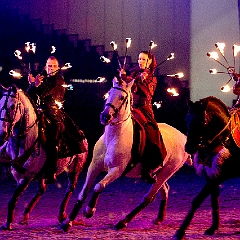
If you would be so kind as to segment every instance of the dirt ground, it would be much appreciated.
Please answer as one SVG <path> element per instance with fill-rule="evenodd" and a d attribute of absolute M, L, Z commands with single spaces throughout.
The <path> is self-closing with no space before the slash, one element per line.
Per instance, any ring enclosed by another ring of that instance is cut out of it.
<path fill-rule="evenodd" d="M 9 239 L 13 240 L 18 239 L 37 239 L 41 240 L 50 239 L 81 239 L 85 240 L 94 239 L 158 239 L 167 240 L 171 239 L 183 220 L 190 206 L 191 202 L 203 185 L 205 181 L 203 177 L 197 176 L 191 167 L 185 166 L 169 180 L 170 190 L 166 220 L 159 226 L 153 225 L 151 221 L 157 216 L 160 198 L 158 195 L 157 199 L 132 220 L 124 230 L 117 231 L 113 229 L 113 226 L 135 207 L 139 204 L 142 198 L 149 188 L 149 185 L 139 180 L 124 177 L 119 179 L 107 187 L 100 197 L 95 215 L 90 219 L 86 219 L 82 214 L 82 208 L 77 218 L 79 225 L 74 225 L 67 234 L 61 230 L 57 221 L 58 207 L 67 185 L 67 179 L 64 174 L 59 177 L 57 183 L 49 186 L 48 190 L 36 206 L 30 216 L 29 226 L 23 226 L 18 223 L 25 205 L 35 193 L 36 187 L 36 182 L 32 182 L 29 187 L 21 197 L 15 211 L 15 220 L 11 231 L 0 230 L 0 239 Z M 240 183 L 239 179 L 233 179 L 227 181 L 221 185 L 220 210 L 220 229 L 215 235 L 210 237 L 203 235 L 204 231 L 211 225 L 211 217 L 210 198 L 208 198 L 197 212 L 191 224 L 186 232 L 186 239 L 222 239 L 227 240 L 236 239 L 240 239 L 240 219 L 239 215 L 240 205 Z M 0 188 L 0 226 L 6 221 L 7 208 L 7 203 L 16 185 L 14 179 L 9 175 L 1 175 Z M 82 172 L 77 188 L 70 201 L 68 208 L 68 215 L 76 201 L 79 192 L 83 184 L 86 172 Z M 83 208 L 87 205 L 87 201 Z M 83 220 L 84 224 L 80 224 Z"/>

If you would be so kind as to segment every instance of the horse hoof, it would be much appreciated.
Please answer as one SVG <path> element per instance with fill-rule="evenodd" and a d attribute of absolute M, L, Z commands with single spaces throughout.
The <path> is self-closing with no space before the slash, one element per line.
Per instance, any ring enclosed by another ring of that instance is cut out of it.
<path fill-rule="evenodd" d="M 91 208 L 87 206 L 86 209 L 83 210 L 83 214 L 86 218 L 90 218 L 93 217 L 94 214 L 96 210 L 96 208 Z"/>
<path fill-rule="evenodd" d="M 211 236 L 215 234 L 215 232 L 217 229 L 213 227 L 211 227 L 205 231 L 204 234 L 204 235 L 208 235 Z"/>
<path fill-rule="evenodd" d="M 58 220 L 60 224 L 64 222 L 62 221 L 65 221 L 67 219 L 67 215 L 65 211 L 64 213 L 60 214 L 59 213 Z"/>
<path fill-rule="evenodd" d="M 181 230 L 180 228 L 179 231 L 178 229 L 173 237 L 175 240 L 182 240 L 185 234 L 185 231 Z"/>
<path fill-rule="evenodd" d="M 123 221 L 119 221 L 114 227 L 116 230 L 120 230 L 126 228 L 127 227 L 127 223 Z"/>
<path fill-rule="evenodd" d="M 151 222 L 155 225 L 160 225 L 162 221 L 157 218 L 155 219 Z"/>
<path fill-rule="evenodd" d="M 19 222 L 20 225 L 28 225 L 29 221 L 29 217 L 25 215 L 24 214 Z"/>
<path fill-rule="evenodd" d="M 70 221 L 66 223 L 64 221 L 60 226 L 60 227 L 64 232 L 68 232 L 69 230 L 72 226 L 72 221 Z"/>
<path fill-rule="evenodd" d="M 6 223 L 2 225 L 0 229 L 3 230 L 12 230 L 12 226 L 11 223 Z"/>

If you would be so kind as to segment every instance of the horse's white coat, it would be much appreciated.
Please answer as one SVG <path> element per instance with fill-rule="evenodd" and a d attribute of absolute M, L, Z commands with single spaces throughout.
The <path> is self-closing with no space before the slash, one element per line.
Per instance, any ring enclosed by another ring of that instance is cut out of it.
<path fill-rule="evenodd" d="M 128 116 L 131 114 L 130 101 L 131 89 L 133 82 L 127 84 L 123 82 L 121 87 L 115 78 L 113 81 L 113 87 L 109 92 L 109 96 L 101 116 L 102 123 L 106 123 L 104 134 L 99 139 L 95 145 L 93 152 L 93 157 L 90 165 L 88 169 L 86 180 L 82 189 L 77 198 L 82 201 L 86 198 L 87 193 L 92 186 L 96 177 L 103 171 L 107 172 L 106 176 L 98 183 L 96 185 L 94 189 L 97 192 L 101 192 L 109 184 L 121 176 L 131 158 L 131 151 L 133 140 L 133 127 L 132 118 Z M 186 141 L 186 136 L 176 129 L 164 123 L 158 123 L 167 151 L 167 155 L 164 161 L 164 166 L 157 171 L 157 183 L 153 184 L 146 197 L 150 199 L 154 198 L 159 190 L 162 198 L 167 200 L 168 196 L 167 180 L 188 160 L 190 165 L 191 163 L 190 155 L 186 153 L 184 149 Z M 139 164 L 126 175 L 129 177 L 140 177 L 141 166 Z M 117 115 L 114 109 L 119 109 L 118 114 Z M 123 91 L 115 88 L 123 88 Z M 128 99 L 124 102 L 123 98 L 127 98 Z M 109 107 L 108 102 L 113 105 Z"/>

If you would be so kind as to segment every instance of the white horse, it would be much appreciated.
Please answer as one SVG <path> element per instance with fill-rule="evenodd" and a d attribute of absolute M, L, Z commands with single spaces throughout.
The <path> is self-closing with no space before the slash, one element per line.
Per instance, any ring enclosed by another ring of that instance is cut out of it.
<path fill-rule="evenodd" d="M 22 90 L 18 89 L 14 85 L 7 89 L 1 86 L 0 85 L 0 90 L 2 93 L 2 97 L 0 101 L 0 141 L 5 143 L 0 147 L 0 163 L 3 162 L 11 164 L 15 163 L 22 164 L 26 171 L 24 173 L 20 173 L 11 166 L 11 173 L 17 182 L 17 186 L 8 204 L 7 222 L 1 228 L 8 230 L 12 229 L 12 224 L 14 217 L 14 210 L 18 200 L 21 195 L 26 189 L 32 180 L 38 180 L 38 190 L 28 205 L 23 213 L 21 224 L 28 224 L 29 214 L 35 205 L 46 190 L 47 186 L 43 177 L 43 166 L 46 160 L 46 153 L 38 135 L 39 131 L 38 120 L 35 110 L 29 99 Z M 87 157 L 87 150 L 86 152 L 69 157 L 58 159 L 57 166 L 57 176 L 64 171 L 68 173 L 69 184 L 60 206 L 58 220 L 61 222 L 66 219 L 66 213 L 65 211 L 69 200 L 76 186 L 79 174 L 82 170 Z M 82 142 L 88 150 L 88 144 L 85 138 Z"/>
<path fill-rule="evenodd" d="M 104 133 L 96 143 L 93 152 L 93 157 L 89 167 L 84 185 L 78 197 L 78 200 L 68 218 L 60 225 L 64 231 L 68 231 L 77 215 L 90 189 L 99 173 L 103 171 L 107 172 L 106 176 L 99 182 L 95 185 L 93 195 L 89 203 L 84 212 L 85 217 L 92 217 L 96 209 L 96 205 L 99 195 L 105 188 L 109 184 L 121 176 L 131 159 L 131 151 L 133 143 L 133 120 L 131 116 L 131 108 L 130 104 L 131 89 L 133 81 L 128 84 L 124 82 L 119 82 L 114 78 L 113 86 L 109 92 L 109 95 L 106 101 L 105 107 L 101 115 L 101 123 L 105 125 L 105 129 Z M 157 182 L 153 184 L 148 192 L 143 198 L 140 204 L 122 220 L 115 225 L 115 229 L 122 229 L 143 209 L 150 203 L 153 202 L 158 192 L 160 193 L 161 199 L 158 216 L 154 221 L 155 224 L 158 224 L 164 220 L 169 188 L 167 181 L 187 160 L 192 163 L 190 155 L 185 152 L 184 148 L 186 141 L 186 136 L 176 129 L 164 123 L 158 123 L 167 152 L 167 154 L 164 160 L 163 167 L 160 167 L 156 173 L 157 177 Z M 125 176 L 136 178 L 141 177 L 141 167 L 139 163 Z"/>

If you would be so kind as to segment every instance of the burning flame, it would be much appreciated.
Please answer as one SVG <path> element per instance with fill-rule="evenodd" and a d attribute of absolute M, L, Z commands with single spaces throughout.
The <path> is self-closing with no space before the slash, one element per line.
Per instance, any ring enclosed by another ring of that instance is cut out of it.
<path fill-rule="evenodd" d="M 132 42 L 131 38 L 126 38 L 126 48 L 129 48 L 131 44 L 131 40 Z"/>
<path fill-rule="evenodd" d="M 55 46 L 51 46 L 51 54 L 55 53 L 56 51 L 56 47 Z"/>
<path fill-rule="evenodd" d="M 63 106 L 64 105 L 60 102 L 56 100 L 55 99 L 55 103 L 58 107 L 60 110 Z"/>
<path fill-rule="evenodd" d="M 168 56 L 167 60 L 175 59 L 174 58 L 174 53 L 172 53 Z"/>
<path fill-rule="evenodd" d="M 217 74 L 217 69 L 211 69 L 208 71 L 212 74 Z"/>
<path fill-rule="evenodd" d="M 221 86 L 221 91 L 224 92 L 229 92 L 230 90 L 230 88 L 228 84 L 224 85 L 222 88 Z"/>
<path fill-rule="evenodd" d="M 207 55 L 209 58 L 213 58 L 215 60 L 219 58 L 217 57 L 219 57 L 217 52 L 208 52 Z"/>
<path fill-rule="evenodd" d="M 100 59 L 102 62 L 109 63 L 112 61 L 104 56 L 100 56 Z"/>
<path fill-rule="evenodd" d="M 116 50 L 117 48 L 117 44 L 113 41 L 111 41 L 110 44 L 112 46 L 113 50 Z"/>
<path fill-rule="evenodd" d="M 184 77 L 184 74 L 181 72 L 178 73 L 170 75 L 166 75 L 169 77 L 181 78 Z"/>
<path fill-rule="evenodd" d="M 149 47 L 151 48 L 149 49 L 152 49 L 158 45 L 153 42 L 155 41 L 150 41 Z"/>
<path fill-rule="evenodd" d="M 63 67 L 62 66 L 61 70 L 65 70 L 71 68 L 73 66 L 69 63 L 65 63 Z"/>
<path fill-rule="evenodd" d="M 179 96 L 179 94 L 176 90 L 175 88 L 168 88 L 167 91 L 168 92 L 173 96 Z"/>
<path fill-rule="evenodd" d="M 234 44 L 232 47 L 233 50 L 233 54 L 235 58 L 240 50 L 240 46 Z"/>
<path fill-rule="evenodd" d="M 14 55 L 15 56 L 19 59 L 22 60 L 21 51 L 19 50 L 15 50 Z"/>
<path fill-rule="evenodd" d="M 108 92 L 104 94 L 103 99 L 106 100 L 109 96 L 109 92 Z"/>
<path fill-rule="evenodd" d="M 9 74 L 15 78 L 20 78 L 23 76 L 21 74 L 13 70 L 10 70 Z"/>
<path fill-rule="evenodd" d="M 220 52 L 224 57 L 224 53 L 225 43 L 221 43 L 217 42 L 219 43 L 215 43 L 216 48 L 220 51 Z"/>
<path fill-rule="evenodd" d="M 98 77 L 96 80 L 96 82 L 106 82 L 106 78 L 104 77 Z"/>
<path fill-rule="evenodd" d="M 154 102 L 153 105 L 156 106 L 157 110 L 158 109 L 162 106 L 162 101 L 157 101 L 159 102 Z"/>

